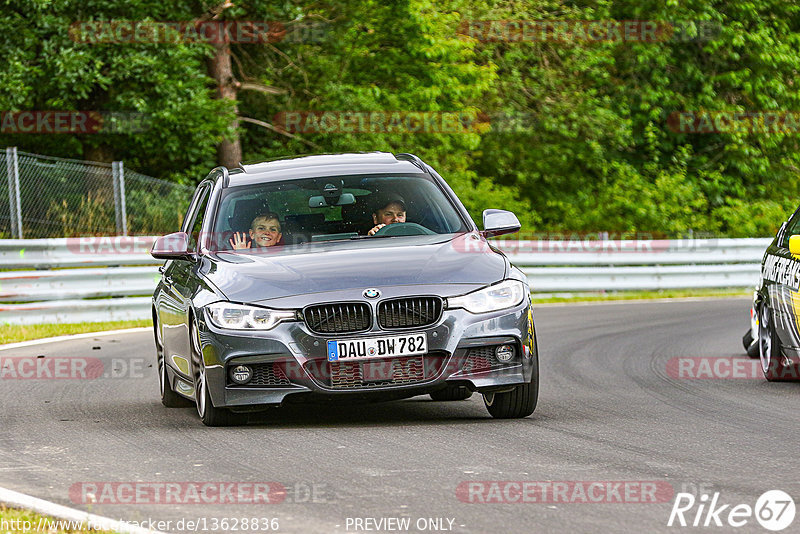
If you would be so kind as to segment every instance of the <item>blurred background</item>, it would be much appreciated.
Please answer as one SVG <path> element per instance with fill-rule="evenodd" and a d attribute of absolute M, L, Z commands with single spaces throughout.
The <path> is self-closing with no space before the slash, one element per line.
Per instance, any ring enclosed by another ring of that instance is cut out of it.
<path fill-rule="evenodd" d="M 653 237 L 760 237 L 772 235 L 798 203 L 800 121 L 792 114 L 799 111 L 800 5 L 784 0 L 550 1 L 415 1 L 225 2 L 126 0 L 9 0 L 0 11 L 0 238 L 18 237 L 14 221 L 20 220 L 25 237 L 125 234 L 152 235 L 176 230 L 194 187 L 213 167 L 301 154 L 373 150 L 415 153 L 441 172 L 477 220 L 484 208 L 508 208 L 517 214 L 527 235 L 608 233 L 617 238 L 643 233 Z M 62 120 L 48 112 L 77 112 Z"/>

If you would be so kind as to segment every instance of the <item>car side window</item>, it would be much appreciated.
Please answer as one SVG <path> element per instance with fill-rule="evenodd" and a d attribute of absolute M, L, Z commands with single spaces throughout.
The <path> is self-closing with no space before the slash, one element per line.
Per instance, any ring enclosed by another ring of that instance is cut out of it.
<path fill-rule="evenodd" d="M 800 213 L 795 213 L 792 219 L 788 222 L 787 226 L 784 230 L 780 246 L 784 248 L 788 248 L 789 239 L 792 235 L 796 235 L 800 234 Z"/>
<path fill-rule="evenodd" d="M 203 225 L 204 217 L 209 197 L 210 187 L 205 187 L 199 192 L 193 215 L 193 219 L 189 233 L 189 252 L 196 252 L 198 248 L 199 237 Z"/>

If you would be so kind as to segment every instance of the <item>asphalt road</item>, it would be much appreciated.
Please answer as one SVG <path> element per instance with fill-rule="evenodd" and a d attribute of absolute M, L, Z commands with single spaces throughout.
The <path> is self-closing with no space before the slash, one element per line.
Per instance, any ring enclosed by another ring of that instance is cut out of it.
<path fill-rule="evenodd" d="M 192 409 L 165 409 L 159 402 L 152 335 L 142 332 L 49 344 L 0 352 L 0 358 L 42 356 L 44 360 L 66 357 L 99 358 L 106 372 L 123 376 L 91 379 L 0 379 L 0 486 L 110 517 L 136 521 L 171 520 L 174 532 L 178 520 L 200 520 L 199 532 L 223 518 L 278 518 L 278 532 L 402 532 L 402 526 L 385 518 L 410 518 L 409 531 L 476 533 L 501 532 L 656 532 L 700 530 L 667 526 L 677 492 L 685 491 L 698 495 L 719 492 L 718 503 L 754 505 L 763 492 L 779 488 L 800 499 L 800 477 L 795 449 L 800 441 L 800 383 L 767 383 L 762 377 L 730 378 L 751 371 L 740 337 L 747 325 L 749 301 L 743 299 L 538 307 L 535 314 L 540 350 L 542 384 L 537 412 L 524 420 L 491 420 L 479 395 L 461 402 L 434 402 L 425 396 L 388 404 L 342 407 L 309 406 L 275 410 L 240 428 L 205 428 Z M 287 488 L 282 503 L 194 504 L 186 493 L 187 504 L 91 504 L 90 485 L 127 482 L 242 483 L 278 483 L 272 488 Z M 565 482 L 568 486 L 529 485 L 528 502 L 495 502 L 520 496 L 509 482 Z M 752 516 L 739 532 L 765 532 Z M 720 517 L 725 527 L 711 527 L 714 532 L 735 530 L 725 523 L 730 506 Z M 597 481 L 626 482 L 598 492 Z M 690 525 L 699 507 L 695 506 L 684 514 Z M 584 502 L 600 495 L 613 502 Z M 466 481 L 487 481 L 483 486 L 464 486 Z M 216 531 L 234 531 L 232 520 L 225 529 L 218 523 Z M 800 516 L 788 531 L 800 526 Z"/>

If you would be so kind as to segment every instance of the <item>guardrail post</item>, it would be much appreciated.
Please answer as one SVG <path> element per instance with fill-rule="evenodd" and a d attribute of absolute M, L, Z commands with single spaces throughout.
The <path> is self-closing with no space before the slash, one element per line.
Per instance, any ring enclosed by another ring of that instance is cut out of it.
<path fill-rule="evenodd" d="M 127 218 L 125 198 L 125 190 L 124 169 L 122 161 L 114 161 L 112 164 L 112 172 L 116 222 L 116 231 L 118 235 L 127 235 Z"/>
<path fill-rule="evenodd" d="M 11 229 L 12 237 L 19 239 L 23 238 L 20 195 L 18 158 L 16 147 L 6 147 L 6 154 L 9 203 L 9 212 L 11 223 Z"/>

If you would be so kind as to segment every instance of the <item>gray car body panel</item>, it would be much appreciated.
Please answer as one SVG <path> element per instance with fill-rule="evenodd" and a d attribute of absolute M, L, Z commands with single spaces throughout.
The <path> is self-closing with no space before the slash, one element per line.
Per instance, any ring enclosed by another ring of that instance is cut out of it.
<path fill-rule="evenodd" d="M 299 157 L 249 165 L 243 165 L 241 170 L 230 170 L 230 186 L 248 185 L 273 181 L 277 181 L 346 175 L 369 174 L 416 173 L 421 174 L 426 171 L 409 161 L 396 159 L 393 154 L 376 152 L 375 153 L 324 155 L 303 156 Z"/>
<path fill-rule="evenodd" d="M 420 284 L 435 286 L 463 285 L 463 288 L 452 288 L 456 295 L 500 281 L 506 274 L 506 257 L 488 248 L 476 253 L 459 250 L 452 244 L 457 239 L 444 239 L 440 236 L 407 237 L 343 242 L 315 243 L 307 247 L 295 247 L 282 254 L 260 253 L 239 254 L 223 252 L 212 255 L 199 272 L 220 290 L 226 298 L 234 302 L 267 304 L 279 307 L 296 306 L 292 296 L 341 290 L 388 286 L 408 286 Z M 434 290 L 431 294 L 450 296 Z M 460 235 L 456 241 L 461 242 L 466 238 Z"/>

